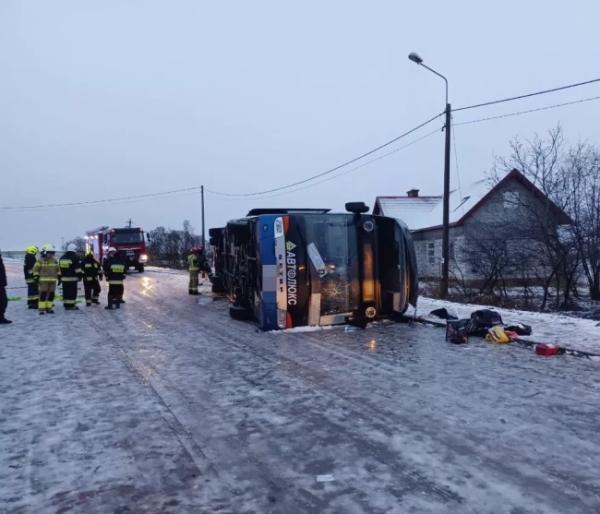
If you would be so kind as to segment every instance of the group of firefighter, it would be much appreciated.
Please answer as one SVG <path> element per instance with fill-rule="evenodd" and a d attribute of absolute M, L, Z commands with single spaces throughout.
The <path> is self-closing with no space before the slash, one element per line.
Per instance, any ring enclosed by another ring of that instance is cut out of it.
<path fill-rule="evenodd" d="M 126 263 L 114 247 L 109 248 L 107 256 L 102 264 L 97 261 L 91 250 L 86 251 L 83 258 L 77 253 L 75 244 L 67 245 L 66 251 L 60 258 L 56 259 L 56 251 L 53 245 L 45 243 L 40 250 L 35 246 L 29 246 L 26 250 L 23 270 L 28 291 L 27 302 L 29 309 L 37 309 L 40 315 L 53 313 L 55 293 L 57 286 L 62 285 L 62 291 L 63 303 L 65 310 L 78 310 L 77 304 L 78 282 L 83 281 L 86 306 L 99 305 L 99 296 L 101 291 L 100 282 L 104 276 L 108 283 L 107 310 L 118 309 L 123 301 L 124 282 L 126 271 Z"/>
<path fill-rule="evenodd" d="M 118 309 L 123 301 L 124 284 L 127 268 L 127 263 L 113 246 L 108 249 L 107 256 L 101 265 L 96 259 L 91 250 L 87 250 L 83 258 L 77 253 L 75 244 L 69 244 L 64 254 L 57 260 L 54 245 L 46 244 L 40 249 L 34 245 L 27 247 L 25 256 L 23 269 L 28 291 L 27 296 L 28 309 L 37 309 L 40 315 L 54 313 L 54 302 L 57 286 L 62 285 L 63 303 L 65 310 L 78 310 L 77 304 L 78 282 L 83 281 L 86 306 L 99 305 L 99 296 L 101 291 L 100 282 L 104 277 L 108 283 L 107 305 L 105 309 Z M 193 246 L 187 260 L 189 276 L 189 295 L 199 295 L 199 275 L 205 276 L 212 271 L 201 246 Z M 4 265 L 0 254 L 0 324 L 11 323 L 4 315 L 8 301 L 6 294 L 6 275 Z"/>

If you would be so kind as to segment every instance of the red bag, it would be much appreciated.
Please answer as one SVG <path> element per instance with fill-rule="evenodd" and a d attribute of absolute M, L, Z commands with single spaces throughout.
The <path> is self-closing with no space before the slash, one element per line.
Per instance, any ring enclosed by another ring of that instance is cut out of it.
<path fill-rule="evenodd" d="M 535 350 L 537 355 L 546 356 L 550 356 L 563 354 L 565 351 L 565 349 L 557 345 L 540 343 L 535 346 Z"/>

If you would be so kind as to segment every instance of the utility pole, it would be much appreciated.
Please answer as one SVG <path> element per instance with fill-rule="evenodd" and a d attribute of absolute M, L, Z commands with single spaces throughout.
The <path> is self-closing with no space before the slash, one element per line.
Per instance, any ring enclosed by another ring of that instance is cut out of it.
<path fill-rule="evenodd" d="M 444 175 L 443 210 L 443 226 L 442 249 L 442 274 L 440 286 L 440 294 L 441 298 L 446 298 L 448 294 L 449 280 L 449 200 L 450 178 L 450 156 L 451 134 L 451 104 L 447 102 L 445 116 L 445 152 Z"/>
<path fill-rule="evenodd" d="M 442 274 L 440 282 L 440 298 L 446 298 L 448 294 L 449 278 L 449 207 L 450 173 L 450 156 L 451 134 L 451 105 L 448 100 L 448 81 L 445 76 L 423 63 L 423 59 L 415 52 L 411 52 L 407 58 L 413 62 L 427 69 L 444 80 L 445 84 L 445 96 L 446 100 L 445 119 L 445 150 L 444 173 L 443 210 L 442 258 Z"/>
<path fill-rule="evenodd" d="M 132 226 L 132 220 L 130 217 L 127 222 L 128 224 L 128 228 L 131 228 Z"/>
<path fill-rule="evenodd" d="M 202 184 L 201 189 L 201 205 L 202 227 L 202 246 L 205 250 L 205 217 L 204 196 L 204 187 Z"/>

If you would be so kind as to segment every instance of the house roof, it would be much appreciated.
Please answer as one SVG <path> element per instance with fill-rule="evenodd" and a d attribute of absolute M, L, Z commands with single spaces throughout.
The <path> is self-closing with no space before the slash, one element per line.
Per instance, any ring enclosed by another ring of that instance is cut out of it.
<path fill-rule="evenodd" d="M 401 219 L 407 224 L 410 230 L 415 231 L 436 229 L 442 227 L 443 213 L 443 196 L 421 196 L 417 197 L 399 196 L 381 196 L 376 198 L 374 213 Z M 544 194 L 518 170 L 514 169 L 492 187 L 488 179 L 483 179 L 475 182 L 460 191 L 456 190 L 451 191 L 449 197 L 449 221 L 451 227 L 460 225 L 480 208 L 495 191 L 504 185 L 507 181 L 516 180 L 536 196 L 541 199 L 546 199 Z M 570 218 L 557 206 L 551 202 L 550 207 L 556 214 L 560 224 L 567 224 L 571 222 Z"/>

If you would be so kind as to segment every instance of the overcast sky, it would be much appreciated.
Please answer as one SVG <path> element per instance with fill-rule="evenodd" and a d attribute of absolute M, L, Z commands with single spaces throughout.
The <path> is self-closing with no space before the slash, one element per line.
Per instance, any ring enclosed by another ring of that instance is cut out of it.
<path fill-rule="evenodd" d="M 444 81 L 406 59 L 409 51 L 418 51 L 427 64 L 449 77 L 450 99 L 454 107 L 600 77 L 599 3 L 590 1 L 417 2 L 383 1 L 285 1 L 115 0 L 93 1 L 1 0 L 0 11 L 0 207 L 84 201 L 204 185 L 214 191 L 243 193 L 273 188 L 325 170 L 392 138 L 444 109 Z M 206 195 L 207 227 L 218 226 L 256 206 L 301 206 L 342 208 L 345 201 L 363 200 L 372 206 L 377 195 L 403 194 L 414 186 L 426 194 L 441 194 L 443 167 L 443 136 L 442 132 L 332 181 L 277 197 L 235 200 Z M 201 223 L 199 194 L 183 194 L 155 199 L 98 206 L 0 212 L 0 249 L 23 249 L 26 245 L 67 240 L 99 225 L 122 226 L 129 217 L 148 230 L 160 225 L 177 228 L 188 218 L 199 233 Z M 599 145 L 600 102 L 596 101 L 538 113 L 455 128 L 457 159 L 452 158 L 452 188 L 480 178 L 492 166 L 494 157 L 507 152 L 509 138 L 543 133 L 560 122 L 570 140 L 584 139 Z M 454 115 L 456 122 L 600 95 L 599 83 L 560 93 Z M 433 124 L 391 148 L 402 146 L 436 128 Z"/>

